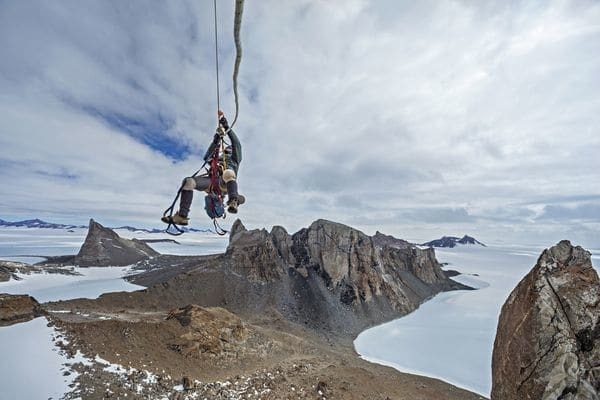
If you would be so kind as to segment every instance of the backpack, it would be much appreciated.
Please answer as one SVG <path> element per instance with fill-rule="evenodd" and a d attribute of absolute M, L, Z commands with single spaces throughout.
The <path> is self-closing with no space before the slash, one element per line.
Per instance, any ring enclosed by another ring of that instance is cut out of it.
<path fill-rule="evenodd" d="M 210 193 L 205 196 L 205 210 L 209 218 L 219 218 L 223 216 L 225 212 L 223 202 L 223 198 L 213 193 Z"/>

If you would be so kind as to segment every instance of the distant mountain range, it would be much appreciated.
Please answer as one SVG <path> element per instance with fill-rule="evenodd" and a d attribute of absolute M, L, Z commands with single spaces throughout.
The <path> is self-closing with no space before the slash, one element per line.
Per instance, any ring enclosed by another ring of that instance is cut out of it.
<path fill-rule="evenodd" d="M 463 245 L 468 244 L 477 244 L 485 247 L 486 245 L 472 237 L 467 235 L 465 235 L 461 238 L 450 236 L 443 236 L 442 238 L 430 241 L 422 244 L 422 246 L 452 248 L 459 244 Z"/>
<path fill-rule="evenodd" d="M 15 227 L 36 228 L 59 229 L 65 229 L 65 230 L 81 228 L 87 229 L 88 225 L 80 225 L 60 224 L 47 222 L 36 218 L 27 220 L 12 222 L 0 219 L 0 227 Z M 121 226 L 119 227 L 110 227 L 114 230 L 127 230 L 133 232 L 158 233 L 164 232 L 164 229 L 152 229 L 138 228 L 130 226 Z M 192 232 L 210 232 L 210 229 L 183 228 L 187 231 Z"/>

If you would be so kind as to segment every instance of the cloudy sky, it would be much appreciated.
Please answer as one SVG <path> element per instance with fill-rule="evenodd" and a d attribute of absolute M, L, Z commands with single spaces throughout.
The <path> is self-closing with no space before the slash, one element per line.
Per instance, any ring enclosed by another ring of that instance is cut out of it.
<path fill-rule="evenodd" d="M 249 229 L 282 225 L 292 233 L 320 218 L 342 222 L 372 234 L 377 230 L 408 239 L 432 239 L 445 234 L 470 234 L 484 241 L 522 241 L 547 243 L 566 237 L 581 245 L 600 247 L 600 3 L 596 1 L 472 1 L 263 0 L 246 2 L 242 30 L 244 52 L 240 74 L 240 114 L 235 129 L 243 143 L 244 157 L 239 173 L 239 189 L 248 199 L 238 215 Z M 174 1 L 57 1 L 0 1 L 0 219 L 15 220 L 36 217 L 55 222 L 86 223 L 91 216 L 102 223 L 160 227 L 159 219 L 184 178 L 200 167 L 201 157 L 215 130 L 216 99 L 212 0 Z M 218 0 L 222 107 L 229 116 L 234 112 L 231 79 L 233 67 L 233 1 Z M 209 227 L 198 193 L 191 216 L 193 227 Z M 222 225 L 234 222 L 230 215 Z"/>

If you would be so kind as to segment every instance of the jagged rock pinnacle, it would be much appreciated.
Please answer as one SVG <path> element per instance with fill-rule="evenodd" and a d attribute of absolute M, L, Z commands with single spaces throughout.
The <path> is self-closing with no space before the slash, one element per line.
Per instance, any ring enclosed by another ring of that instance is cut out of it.
<path fill-rule="evenodd" d="M 103 226 L 90 218 L 88 233 L 83 245 L 74 260 L 74 265 L 87 266 L 121 266 L 133 264 L 137 262 L 159 254 L 146 244 L 136 239 L 131 240 L 122 238 L 115 232 L 111 229 Z"/>
<path fill-rule="evenodd" d="M 493 382 L 491 398 L 495 400 L 532 399 L 548 400 L 553 399 L 600 399 L 600 376 L 597 372 L 597 367 L 600 363 L 600 281 L 591 261 L 591 254 L 579 246 L 574 246 L 568 241 L 564 240 L 542 253 L 535 266 L 515 288 L 502 308 L 494 348 L 492 365 L 493 373 Z"/>

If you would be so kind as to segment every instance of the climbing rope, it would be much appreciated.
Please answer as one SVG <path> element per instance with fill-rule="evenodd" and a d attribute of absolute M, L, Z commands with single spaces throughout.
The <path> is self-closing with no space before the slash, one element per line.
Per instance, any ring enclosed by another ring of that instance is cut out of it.
<path fill-rule="evenodd" d="M 216 86 L 217 106 L 217 110 L 220 110 L 220 92 L 219 69 L 219 62 L 218 43 L 218 39 L 217 16 L 217 9 L 216 0 L 213 1 L 214 15 L 214 25 L 215 47 L 215 58 L 216 80 Z"/>
<path fill-rule="evenodd" d="M 233 87 L 235 107 L 235 111 L 234 118 L 230 126 L 232 129 L 238 119 L 239 111 L 238 77 L 242 56 L 241 33 L 241 26 L 244 4 L 244 0 L 236 0 L 235 6 L 234 27 L 234 39 L 236 51 L 236 56 L 234 65 L 233 80 Z M 219 67 L 218 36 L 218 32 L 217 23 L 218 21 L 216 0 L 213 0 L 214 18 L 215 53 L 216 84 L 217 104 L 217 110 L 221 111 L 220 102 L 220 90 Z"/>
<path fill-rule="evenodd" d="M 237 81 L 242 55 L 242 50 L 240 34 L 241 34 L 241 26 L 242 16 L 243 12 L 244 0 L 236 0 L 234 23 L 234 38 L 236 50 L 236 57 L 234 66 L 233 81 L 233 87 L 235 103 L 235 116 L 233 121 L 230 126 L 233 127 L 237 120 L 239 111 L 239 107 L 238 90 Z"/>

